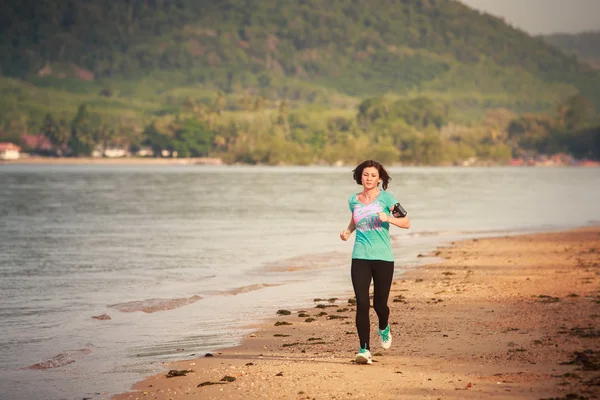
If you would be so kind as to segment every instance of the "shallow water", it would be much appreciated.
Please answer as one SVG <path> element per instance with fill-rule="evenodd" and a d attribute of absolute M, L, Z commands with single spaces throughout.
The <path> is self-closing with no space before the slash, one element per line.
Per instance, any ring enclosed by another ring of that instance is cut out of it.
<path fill-rule="evenodd" d="M 340 241 L 338 235 L 350 219 L 346 198 L 361 188 L 352 181 L 351 168 L 306 167 L 124 166 L 65 166 L 1 165 L 0 170 L 0 376 L 0 399 L 56 399 L 105 398 L 111 393 L 126 391 L 134 381 L 160 367 L 160 361 L 183 358 L 237 344 L 249 325 L 275 314 L 277 308 L 300 308 L 312 304 L 313 297 L 350 296 L 348 267 L 352 243 Z M 416 255 L 456 239 L 561 229 L 600 223 L 600 168 L 389 168 L 392 179 L 389 189 L 407 208 L 413 225 L 410 231 L 392 230 L 397 276 L 406 268 L 424 261 Z M 108 313 L 110 321 L 91 318 Z"/>

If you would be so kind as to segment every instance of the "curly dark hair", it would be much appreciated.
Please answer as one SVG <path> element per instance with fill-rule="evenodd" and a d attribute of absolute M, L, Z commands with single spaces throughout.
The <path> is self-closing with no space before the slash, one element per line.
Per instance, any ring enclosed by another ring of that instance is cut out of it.
<path fill-rule="evenodd" d="M 362 179 L 363 170 L 368 167 L 373 167 L 377 169 L 380 177 L 382 181 L 382 186 L 383 190 L 386 190 L 389 182 L 391 178 L 385 169 L 382 164 L 377 161 L 373 160 L 366 160 L 357 166 L 353 171 L 353 177 L 357 184 L 362 185 Z"/>

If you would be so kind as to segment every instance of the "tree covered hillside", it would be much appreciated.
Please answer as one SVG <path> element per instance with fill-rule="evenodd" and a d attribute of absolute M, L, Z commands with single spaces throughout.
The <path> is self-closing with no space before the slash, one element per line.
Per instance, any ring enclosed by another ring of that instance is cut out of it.
<path fill-rule="evenodd" d="M 515 155 L 535 156 L 539 153 L 570 152 L 578 156 L 593 157 L 600 155 L 596 112 L 600 106 L 600 73 L 542 40 L 506 25 L 501 19 L 472 10 L 456 0 L 21 0 L 3 8 L 0 19 L 0 140 L 24 143 L 25 149 L 36 150 L 31 135 L 51 141 L 43 150 L 49 154 L 80 156 L 111 147 L 130 149 L 151 148 L 155 155 L 184 156 L 218 156 L 229 162 L 296 164 L 352 162 L 365 156 L 392 162 L 423 164 L 456 163 L 475 159 L 503 162 Z"/>
<path fill-rule="evenodd" d="M 555 34 L 543 36 L 541 37 L 550 44 L 555 46 L 565 53 L 568 54 L 574 54 L 581 60 L 589 64 L 597 69 L 600 69 L 600 31 L 594 32 L 586 32 L 578 34 Z"/>
<path fill-rule="evenodd" d="M 501 94 L 513 95 L 513 105 L 539 109 L 547 107 L 547 83 L 561 84 L 563 95 L 570 90 L 578 90 L 600 104 L 600 81 L 597 73 L 542 41 L 510 27 L 497 18 L 476 12 L 454 0 L 305 0 L 297 1 L 273 0 L 80 0 L 23 0 L 4 10 L 0 17 L 4 33 L 0 39 L 3 75 L 25 78 L 32 75 L 69 75 L 85 79 L 115 77 L 133 79 L 163 71 L 178 71 L 171 85 L 208 84 L 228 92 L 251 86 L 274 87 L 280 96 L 286 96 L 284 80 L 291 78 L 310 82 L 353 96 L 363 96 L 388 92 L 407 94 L 417 91 L 450 92 L 473 102 L 476 93 L 495 94 L 488 102 L 512 103 Z"/>

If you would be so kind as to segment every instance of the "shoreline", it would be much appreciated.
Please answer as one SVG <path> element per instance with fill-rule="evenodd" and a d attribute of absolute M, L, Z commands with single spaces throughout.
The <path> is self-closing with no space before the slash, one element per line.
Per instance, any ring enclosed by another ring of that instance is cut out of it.
<path fill-rule="evenodd" d="M 253 164 L 226 164 L 221 158 L 211 157 L 181 158 L 141 157 L 60 157 L 30 156 L 7 160 L 0 159 L 0 166 L 13 164 L 26 165 L 42 165 L 46 164 L 53 165 L 204 165 L 219 166 L 242 165 L 255 165 Z M 578 164 L 528 164 L 524 163 L 520 164 L 484 162 L 465 165 L 432 165 L 432 167 L 456 167 L 460 168 L 471 167 L 481 167 L 485 168 L 496 167 L 525 168 L 559 168 L 564 167 L 587 168 L 600 167 L 600 161 L 589 161 Z M 335 164 L 331 165 L 316 163 L 307 166 L 351 167 L 354 164 Z M 409 164 L 405 165 L 398 163 L 390 165 L 396 167 L 413 167 L 420 166 Z M 289 164 L 280 166 L 301 166 L 299 165 Z M 266 166 L 268 164 L 256 164 Z"/>
<path fill-rule="evenodd" d="M 389 302 L 394 343 L 389 351 L 380 350 L 372 327 L 373 365 L 361 366 L 352 362 L 358 348 L 352 305 L 349 298 L 316 300 L 314 308 L 290 311 L 290 315 L 277 315 L 258 326 L 258 330 L 244 338 L 239 346 L 219 350 L 208 356 L 160 364 L 154 375 L 134 384 L 131 391 L 113 396 L 114 400 L 151 398 L 158 399 L 226 398 L 231 399 L 264 398 L 316 399 L 323 398 L 402 398 L 511 399 L 556 398 L 576 393 L 578 399 L 599 397 L 600 338 L 600 227 L 587 227 L 567 231 L 465 240 L 434 250 L 430 255 L 443 261 L 410 268 L 394 280 Z M 166 377 L 168 370 L 180 371 L 193 370 L 184 376 Z M 371 326 L 377 320 L 372 311 Z"/>
<path fill-rule="evenodd" d="M 0 160 L 0 166 L 13 164 L 26 165 L 42 165 L 46 164 L 55 165 L 225 165 L 220 158 L 211 158 L 207 157 L 197 158 L 172 158 L 150 157 L 117 157 L 113 158 L 95 157 L 42 157 L 34 156 L 32 157 L 25 157 L 13 160 Z"/>

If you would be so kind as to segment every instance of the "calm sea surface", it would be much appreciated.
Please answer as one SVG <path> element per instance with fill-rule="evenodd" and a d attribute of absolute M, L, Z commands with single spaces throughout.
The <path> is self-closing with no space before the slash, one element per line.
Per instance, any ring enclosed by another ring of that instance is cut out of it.
<path fill-rule="evenodd" d="M 338 239 L 350 218 L 346 198 L 362 188 L 352 181 L 352 168 L 305 167 L 121 166 L 68 166 L 0 165 L 0 399 L 99 399 L 128 389 L 133 382 L 161 368 L 160 361 L 187 358 L 237 344 L 250 330 L 247 326 L 275 315 L 279 308 L 297 309 L 313 305 L 313 297 L 351 296 L 349 265 L 352 243 Z M 397 275 L 422 261 L 417 255 L 457 239 L 552 230 L 600 224 L 600 168 L 388 168 L 393 179 L 388 190 L 401 201 L 411 216 L 412 228 L 408 231 L 393 228 L 392 233 Z M 91 318 L 108 313 L 110 321 Z"/>

